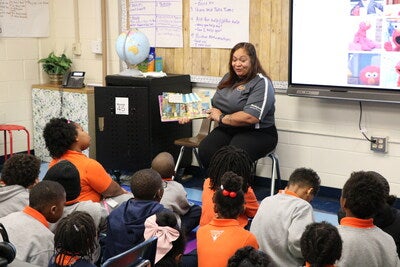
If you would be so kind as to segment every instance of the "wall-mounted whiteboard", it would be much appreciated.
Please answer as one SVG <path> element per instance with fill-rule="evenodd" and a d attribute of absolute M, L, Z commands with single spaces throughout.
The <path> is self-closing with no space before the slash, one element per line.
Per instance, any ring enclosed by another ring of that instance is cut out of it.
<path fill-rule="evenodd" d="M 239 42 L 249 42 L 249 0 L 190 0 L 190 47 L 209 48 L 230 48 Z"/>
<path fill-rule="evenodd" d="M 0 37 L 49 37 L 49 4 L 48 0 L 32 0 L 28 1 L 14 0 L 0 0 Z"/>

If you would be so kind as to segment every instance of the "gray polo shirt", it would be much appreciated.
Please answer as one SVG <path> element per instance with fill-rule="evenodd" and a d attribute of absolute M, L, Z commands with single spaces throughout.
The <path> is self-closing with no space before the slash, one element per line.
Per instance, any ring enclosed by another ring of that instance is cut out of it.
<path fill-rule="evenodd" d="M 275 123 L 274 115 L 275 107 L 275 100 L 274 89 L 271 81 L 266 77 L 261 74 L 259 74 L 247 83 L 234 88 L 235 87 L 230 87 L 218 89 L 214 95 L 212 102 L 213 107 L 220 109 L 224 114 L 231 114 L 239 111 L 243 111 L 258 118 L 260 122 L 254 125 L 254 128 L 266 128 L 274 125 Z M 222 81 L 227 78 L 228 74 L 223 77 Z"/>

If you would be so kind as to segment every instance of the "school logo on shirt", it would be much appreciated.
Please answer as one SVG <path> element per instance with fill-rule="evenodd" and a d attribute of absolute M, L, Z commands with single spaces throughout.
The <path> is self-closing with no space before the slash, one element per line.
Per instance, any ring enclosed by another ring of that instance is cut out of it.
<path fill-rule="evenodd" d="M 242 91 L 246 89 L 245 85 L 241 85 L 237 87 L 236 88 L 237 91 Z"/>
<path fill-rule="evenodd" d="M 210 233 L 213 240 L 214 241 L 216 241 L 220 235 L 225 231 L 221 230 L 211 230 Z"/>

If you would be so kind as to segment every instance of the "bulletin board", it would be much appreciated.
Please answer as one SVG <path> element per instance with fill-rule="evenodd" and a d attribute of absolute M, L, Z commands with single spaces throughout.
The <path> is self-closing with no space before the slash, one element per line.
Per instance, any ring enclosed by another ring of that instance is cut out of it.
<path fill-rule="evenodd" d="M 250 13 L 249 30 L 249 41 L 255 45 L 262 65 L 275 84 L 286 83 L 288 74 L 288 40 L 289 18 L 289 0 L 250 0 L 249 15 Z M 194 48 L 190 47 L 190 1 L 182 1 L 183 17 L 183 47 L 179 48 L 166 48 L 156 47 L 156 55 L 163 58 L 163 71 L 169 73 L 221 77 L 228 71 L 229 57 L 230 49 L 226 48 Z M 126 18 L 126 14 L 122 14 L 122 22 Z"/>

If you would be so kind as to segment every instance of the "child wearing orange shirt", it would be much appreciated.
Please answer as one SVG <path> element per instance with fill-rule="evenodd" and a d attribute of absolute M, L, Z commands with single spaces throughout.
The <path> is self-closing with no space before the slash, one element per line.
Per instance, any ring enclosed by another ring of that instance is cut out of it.
<path fill-rule="evenodd" d="M 247 230 L 242 227 L 237 219 L 239 215 L 243 212 L 244 206 L 244 195 L 242 188 L 243 178 L 232 172 L 226 172 L 221 178 L 221 186 L 215 193 L 213 198 L 215 203 L 214 209 L 217 215 L 211 222 L 206 225 L 200 227 L 197 232 L 197 242 L 198 266 L 201 267 L 227 266 L 229 258 L 240 248 L 247 246 L 251 246 L 257 249 L 259 247 L 255 236 Z"/>
<path fill-rule="evenodd" d="M 306 262 L 306 267 L 312 267 L 316 266 L 327 267 L 334 267 L 337 260 L 339 260 L 341 256 L 342 250 L 342 240 L 339 233 L 337 228 L 333 225 L 327 222 L 323 221 L 324 222 L 315 222 L 307 225 L 305 230 L 302 235 L 300 241 L 301 251 L 304 258 Z"/>
<path fill-rule="evenodd" d="M 97 231 L 95 223 L 91 215 L 84 211 L 75 210 L 66 217 L 62 218 L 57 225 L 54 238 L 54 254 L 49 263 L 48 267 L 96 267 L 96 265 L 90 262 L 93 258 L 94 254 L 97 249 Z"/>
<path fill-rule="evenodd" d="M 252 173 L 251 171 L 253 163 L 248 154 L 245 150 L 232 146 L 225 146 L 217 151 L 211 159 L 211 163 L 208 170 L 209 174 L 209 178 L 206 179 L 203 184 L 202 201 L 202 212 L 200 220 L 200 226 L 207 224 L 215 217 L 213 198 L 215 191 L 219 189 L 221 185 L 221 176 L 228 171 L 232 171 L 243 178 L 242 190 L 244 193 L 244 198 L 245 204 L 243 212 L 238 217 L 239 224 L 244 227 L 248 224 L 249 218 L 253 218 L 258 210 L 259 204 L 250 183 Z"/>
<path fill-rule="evenodd" d="M 127 193 L 119 184 L 115 182 L 100 163 L 95 160 L 88 157 L 81 152 L 89 147 L 91 138 L 78 123 L 62 118 L 52 118 L 45 126 L 43 134 L 47 148 L 53 160 L 49 164 L 49 168 L 61 160 L 69 160 L 78 170 L 80 175 L 81 187 L 81 192 L 77 199 L 80 201 L 91 200 L 98 203 L 102 198 L 118 196 Z M 133 196 L 128 194 L 126 200 Z"/>

